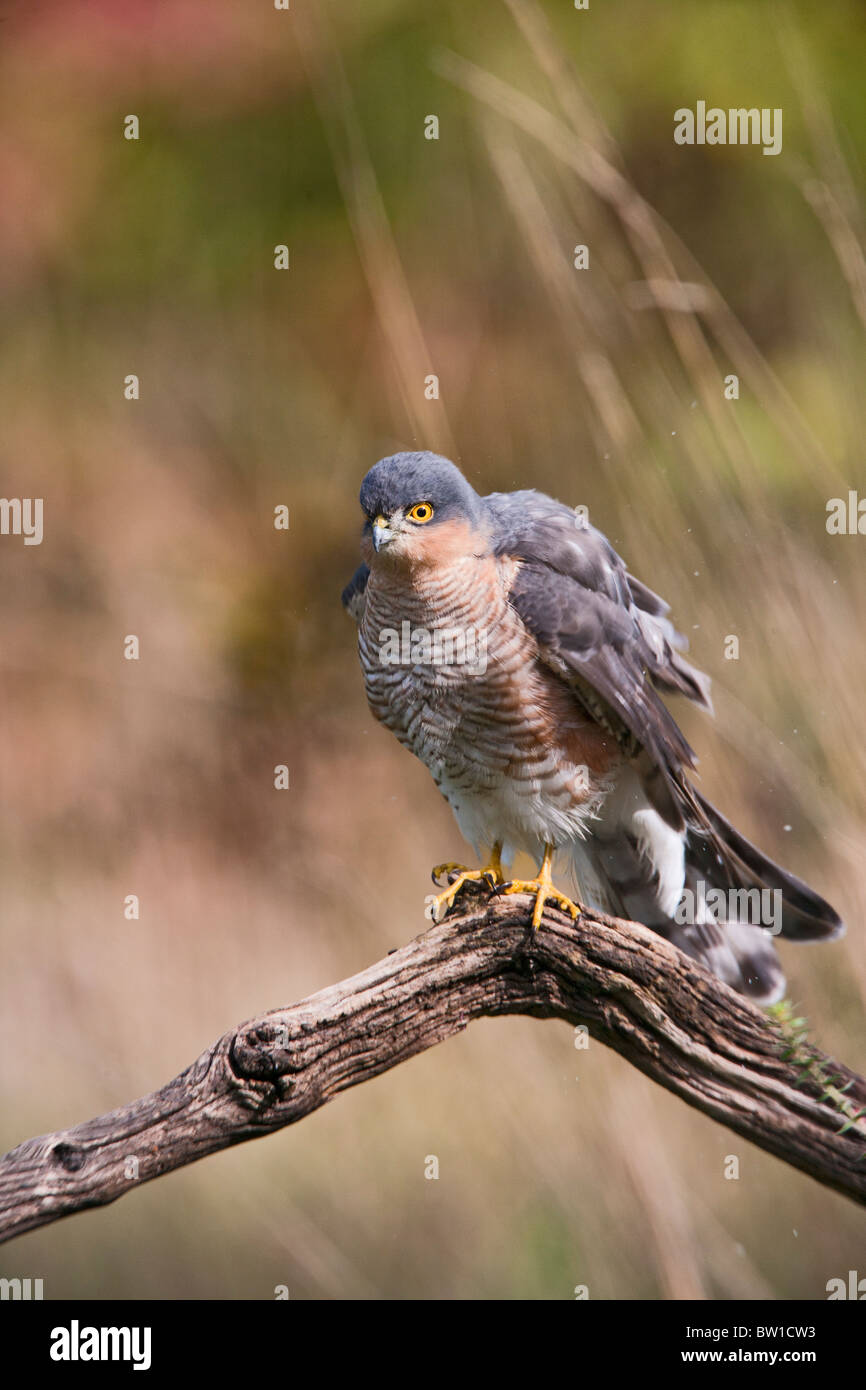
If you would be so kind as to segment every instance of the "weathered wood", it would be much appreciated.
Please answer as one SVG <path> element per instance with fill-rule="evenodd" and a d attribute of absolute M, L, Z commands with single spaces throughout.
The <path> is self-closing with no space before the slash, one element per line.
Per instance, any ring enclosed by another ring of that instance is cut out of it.
<path fill-rule="evenodd" d="M 516 897 L 462 903 L 460 912 L 356 976 L 227 1033 L 179 1077 L 140 1100 L 73 1128 L 26 1141 L 0 1160 L 0 1239 L 6 1239 L 83 1209 L 110 1203 L 129 1189 L 224 1148 L 294 1123 L 337 1095 L 457 1033 L 478 1017 L 521 1014 L 585 1024 L 591 1036 L 612 1048 L 658 1083 L 763 1149 L 859 1202 L 866 1202 L 866 1121 L 845 1118 L 866 1105 L 866 1081 L 808 1046 L 786 1061 L 786 1043 L 776 1022 L 652 932 L 637 924 L 586 914 L 576 923 L 550 908 L 538 933 L 528 931 L 530 900 Z M 828 1099 L 826 1079 L 836 1088 Z"/>

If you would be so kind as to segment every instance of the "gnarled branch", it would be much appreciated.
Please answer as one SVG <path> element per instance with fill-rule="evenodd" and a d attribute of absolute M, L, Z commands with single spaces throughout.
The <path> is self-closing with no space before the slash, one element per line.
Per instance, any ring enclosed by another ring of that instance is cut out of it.
<path fill-rule="evenodd" d="M 129 1189 L 231 1145 L 272 1132 L 304 1117 L 342 1091 L 376 1076 L 465 1028 L 474 1018 L 512 1014 L 562 1018 L 587 1030 L 660 1084 L 753 1143 L 859 1202 L 866 1203 L 866 1124 L 857 1114 L 866 1104 L 866 1081 L 802 1042 L 794 1054 L 776 1022 L 654 933 L 639 925 L 591 913 L 574 922 L 549 907 L 538 933 L 528 930 L 527 898 L 464 901 L 459 912 L 361 973 L 286 1009 L 276 1010 L 227 1033 L 176 1079 L 140 1100 L 76 1127 L 24 1142 L 0 1160 L 0 1239 L 6 1239 L 82 1209 L 110 1203 Z"/>

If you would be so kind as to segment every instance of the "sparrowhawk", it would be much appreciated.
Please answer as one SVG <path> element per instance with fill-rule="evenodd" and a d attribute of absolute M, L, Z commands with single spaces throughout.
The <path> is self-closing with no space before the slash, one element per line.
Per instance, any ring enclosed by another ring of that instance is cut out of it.
<path fill-rule="evenodd" d="M 731 826 L 690 781 L 696 757 L 659 694 L 680 694 L 709 709 L 709 681 L 683 658 L 685 642 L 667 618 L 667 604 L 629 572 L 604 535 L 568 507 L 533 489 L 480 496 L 453 463 L 427 451 L 383 458 L 366 474 L 361 487 L 363 563 L 343 593 L 343 603 L 358 622 L 360 657 L 370 709 L 429 769 L 467 840 L 490 860 L 479 870 L 444 864 L 449 886 L 432 900 L 433 916 L 442 918 L 468 882 L 535 896 L 534 928 L 549 900 L 576 918 L 580 907 L 552 884 L 552 862 L 558 851 L 569 857 L 583 902 L 652 927 L 732 986 L 765 1005 L 783 997 L 785 981 L 771 938 L 775 933 L 796 941 L 830 940 L 845 930 L 835 911 L 804 883 L 772 862 Z M 540 865 L 536 879 L 509 879 L 503 866 L 524 850 Z"/>

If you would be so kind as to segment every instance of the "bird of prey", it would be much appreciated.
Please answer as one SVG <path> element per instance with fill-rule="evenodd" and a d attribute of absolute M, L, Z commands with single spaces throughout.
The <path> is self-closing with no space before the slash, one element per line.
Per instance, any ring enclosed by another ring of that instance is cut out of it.
<path fill-rule="evenodd" d="M 362 564 L 343 593 L 343 604 L 358 622 L 360 659 L 371 712 L 427 766 L 478 857 L 489 851 L 485 866 L 438 865 L 433 880 L 447 874 L 448 886 L 431 901 L 434 920 L 441 920 L 468 883 L 534 895 L 533 928 L 549 900 L 576 919 L 581 907 L 552 884 L 553 855 L 568 856 L 583 903 L 640 922 L 659 932 L 730 985 L 766 1006 L 784 996 L 785 981 L 771 938 L 776 934 L 800 942 L 834 939 L 845 930 L 835 911 L 807 885 L 772 862 L 730 825 L 689 780 L 696 757 L 659 694 L 680 694 L 709 709 L 708 679 L 683 659 L 684 640 L 669 621 L 667 604 L 630 573 L 603 534 L 582 520 L 581 514 L 533 489 L 480 496 L 453 463 L 431 452 L 413 452 L 383 458 L 362 479 Z M 510 879 L 504 868 L 522 850 L 540 865 L 535 879 Z"/>

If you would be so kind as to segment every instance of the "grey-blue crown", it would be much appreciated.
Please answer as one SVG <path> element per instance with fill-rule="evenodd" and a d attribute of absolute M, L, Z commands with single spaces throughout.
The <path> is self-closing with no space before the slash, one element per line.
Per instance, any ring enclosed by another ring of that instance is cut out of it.
<path fill-rule="evenodd" d="M 399 508 L 407 508 L 419 502 L 428 502 L 434 507 L 434 520 L 457 515 L 477 518 L 481 507 L 481 499 L 456 466 L 445 458 L 430 451 L 399 453 L 381 460 L 372 467 L 363 480 L 360 492 L 361 507 L 370 518 L 380 513 L 390 515 Z"/>

